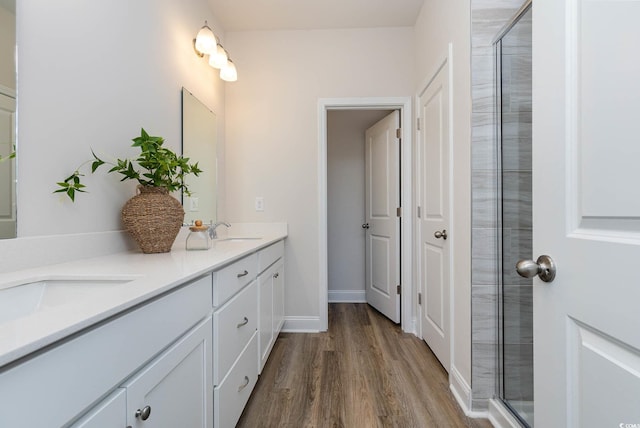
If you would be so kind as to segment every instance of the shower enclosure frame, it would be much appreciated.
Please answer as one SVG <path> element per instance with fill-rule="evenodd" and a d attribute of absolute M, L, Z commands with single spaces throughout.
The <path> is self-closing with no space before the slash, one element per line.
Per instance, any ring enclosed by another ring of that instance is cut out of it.
<path fill-rule="evenodd" d="M 496 191 L 497 196 L 496 200 L 497 226 L 496 243 L 497 247 L 496 268 L 498 282 L 496 297 L 497 308 L 496 337 L 496 394 L 495 399 L 499 400 L 520 423 L 525 427 L 531 426 L 508 401 L 505 397 L 504 371 L 504 292 L 503 257 L 504 253 L 503 240 L 503 178 L 503 161 L 502 157 L 503 149 L 502 131 L 503 127 L 502 116 L 502 86 L 501 82 L 502 72 L 502 40 L 527 12 L 532 9 L 532 0 L 526 0 L 520 8 L 502 28 L 492 42 L 494 49 L 494 98 L 495 102 L 494 111 L 495 136 L 496 146 Z"/>

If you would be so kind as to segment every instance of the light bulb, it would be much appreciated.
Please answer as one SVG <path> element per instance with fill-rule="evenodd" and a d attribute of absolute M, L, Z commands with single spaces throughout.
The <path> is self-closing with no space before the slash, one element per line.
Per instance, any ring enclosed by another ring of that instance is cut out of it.
<path fill-rule="evenodd" d="M 216 50 L 210 54 L 209 65 L 217 69 L 221 69 L 226 65 L 228 60 L 228 56 L 224 48 L 219 44 L 217 44 Z"/>
<path fill-rule="evenodd" d="M 210 54 L 215 51 L 217 43 L 216 37 L 210 27 L 209 28 L 205 20 L 205 25 L 201 28 L 196 37 L 195 47 L 198 52 L 205 54 Z"/>
<path fill-rule="evenodd" d="M 225 81 L 229 82 L 233 82 L 237 80 L 237 70 L 235 66 L 231 60 L 229 59 L 227 63 L 220 71 L 220 78 Z"/>

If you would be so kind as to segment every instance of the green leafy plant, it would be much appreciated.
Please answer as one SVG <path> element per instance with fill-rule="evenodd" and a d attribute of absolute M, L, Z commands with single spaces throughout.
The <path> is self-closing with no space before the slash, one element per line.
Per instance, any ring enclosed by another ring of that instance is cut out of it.
<path fill-rule="evenodd" d="M 191 195 L 184 179 L 186 175 L 192 174 L 197 176 L 202 172 L 199 168 L 197 163 L 190 163 L 188 158 L 178 155 L 171 150 L 163 146 L 164 141 L 162 137 L 148 135 L 145 130 L 141 128 L 141 135 L 133 139 L 132 147 L 139 147 L 141 152 L 136 159 L 117 159 L 115 163 L 108 162 L 99 157 L 91 150 L 93 158 L 83 163 L 68 177 L 63 181 L 57 183 L 58 189 L 53 193 L 65 193 L 73 202 L 77 193 L 86 193 L 86 187 L 80 180 L 84 175 L 80 171 L 83 166 L 91 162 L 91 174 L 95 173 L 97 169 L 106 164 L 112 166 L 108 173 L 116 172 L 122 175 L 121 181 L 136 180 L 140 185 L 165 188 L 170 192 L 181 190 L 187 195 Z"/>
<path fill-rule="evenodd" d="M 10 159 L 14 159 L 16 156 L 15 144 L 11 153 L 8 154 L 10 155 L 4 156 L 0 155 L 0 162 L 3 162 Z"/>

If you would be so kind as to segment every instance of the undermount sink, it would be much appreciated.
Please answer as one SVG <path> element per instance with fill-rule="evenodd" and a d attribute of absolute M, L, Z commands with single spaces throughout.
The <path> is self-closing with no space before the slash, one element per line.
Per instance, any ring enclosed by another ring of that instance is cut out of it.
<path fill-rule="evenodd" d="M 258 240 L 263 239 L 260 237 L 226 237 L 228 238 L 224 238 L 217 240 L 220 242 L 225 242 L 223 241 L 232 242 L 238 242 L 247 241 Z"/>
<path fill-rule="evenodd" d="M 64 305 L 72 301 L 83 300 L 95 298 L 115 286 L 127 283 L 137 278 L 133 276 L 127 277 L 120 276 L 116 277 L 80 277 L 32 279 L 17 283 L 5 285 L 0 288 L 0 324 Z"/>

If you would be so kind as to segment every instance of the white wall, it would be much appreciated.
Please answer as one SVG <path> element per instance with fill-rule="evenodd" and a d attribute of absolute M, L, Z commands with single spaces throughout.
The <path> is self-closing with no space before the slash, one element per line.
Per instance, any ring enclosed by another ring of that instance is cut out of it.
<path fill-rule="evenodd" d="M 365 131 L 383 117 L 389 114 L 389 111 L 371 110 L 330 110 L 327 114 L 327 176 L 328 268 L 328 285 L 330 301 L 351 301 L 364 299 L 365 285 L 365 231 L 361 226 L 365 221 Z"/>
<path fill-rule="evenodd" d="M 194 54 L 192 39 L 207 18 L 210 24 L 216 24 L 206 0 L 142 0 L 133 2 L 124 0 L 97 0 L 88 2 L 33 0 L 18 3 L 17 20 L 19 70 L 18 95 L 18 234 L 24 236 L 101 232 L 121 229 L 120 210 L 125 201 L 133 195 L 135 183 L 120 183 L 114 174 L 100 174 L 85 177 L 90 193 L 79 195 L 75 204 L 52 192 L 57 181 L 61 181 L 91 155 L 91 148 L 107 157 L 123 157 L 136 154 L 129 141 L 144 127 L 151 134 L 164 136 L 168 146 L 180 151 L 181 137 L 181 87 L 185 86 L 218 115 L 221 152 L 224 153 L 224 85 L 212 68 Z M 222 38 L 223 30 L 214 25 L 214 29 Z"/>
<path fill-rule="evenodd" d="M 227 123 L 227 155 L 225 160 L 227 169 L 227 214 L 231 221 L 286 221 L 289 225 L 289 236 L 286 248 L 286 316 L 310 320 L 318 325 L 320 313 L 319 302 L 318 169 L 318 99 L 337 97 L 385 97 L 410 96 L 414 91 L 413 32 L 411 28 L 385 28 L 380 29 L 234 32 L 227 33 L 227 44 L 239 69 L 239 80 L 227 88 L 226 107 Z M 254 196 L 264 196 L 265 212 L 255 212 Z"/>
<path fill-rule="evenodd" d="M 453 43 L 453 83 L 452 123 L 453 131 L 453 183 L 452 242 L 454 247 L 452 284 L 454 293 L 453 300 L 454 315 L 452 327 L 453 345 L 452 370 L 465 382 L 467 387 L 471 385 L 471 286 L 470 277 L 471 245 L 470 140 L 471 97 L 470 86 L 470 1 L 426 0 L 415 27 L 416 92 L 427 82 L 423 81 L 435 72 L 435 68 L 446 54 L 449 42 Z"/>

